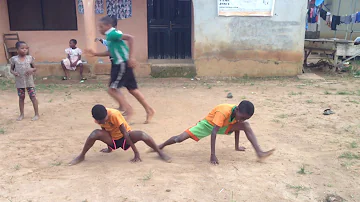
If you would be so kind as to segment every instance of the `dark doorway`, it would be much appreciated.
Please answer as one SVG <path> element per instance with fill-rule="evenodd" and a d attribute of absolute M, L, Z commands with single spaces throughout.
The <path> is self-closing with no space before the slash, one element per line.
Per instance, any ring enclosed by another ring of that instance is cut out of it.
<path fill-rule="evenodd" d="M 191 51 L 191 39 L 192 9 L 191 0 L 148 0 L 148 49 L 148 55 L 149 59 L 191 59 L 192 56 Z"/>

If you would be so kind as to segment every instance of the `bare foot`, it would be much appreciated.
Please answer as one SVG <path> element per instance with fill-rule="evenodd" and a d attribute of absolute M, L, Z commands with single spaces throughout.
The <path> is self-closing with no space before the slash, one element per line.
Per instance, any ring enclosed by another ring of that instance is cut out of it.
<path fill-rule="evenodd" d="M 39 115 L 36 115 L 30 120 L 35 121 L 39 119 Z"/>
<path fill-rule="evenodd" d="M 20 115 L 17 119 L 17 121 L 19 121 L 23 120 L 24 116 L 25 115 Z"/>
<path fill-rule="evenodd" d="M 151 123 L 150 122 L 155 114 L 155 110 L 151 108 L 147 113 L 146 120 L 144 123 L 145 124 Z"/>
<path fill-rule="evenodd" d="M 258 155 L 258 161 L 261 162 L 267 158 L 268 157 L 272 155 L 275 150 L 276 149 L 272 149 L 272 150 L 266 152 L 262 152 L 259 154 Z"/>
<path fill-rule="evenodd" d="M 171 163 L 172 162 L 171 157 L 162 152 L 160 153 L 159 154 L 160 158 L 164 161 L 168 163 Z"/>
<path fill-rule="evenodd" d="M 132 117 L 134 114 L 132 110 L 129 111 L 129 110 L 126 111 L 122 114 L 125 114 L 126 118 L 126 120 L 131 126 L 133 124 L 130 124 L 131 122 Z"/>
<path fill-rule="evenodd" d="M 101 152 L 106 153 L 110 153 L 113 151 L 109 148 L 105 148 L 101 150 L 99 151 Z"/>
<path fill-rule="evenodd" d="M 79 156 L 77 157 L 70 162 L 69 165 L 72 166 L 70 165 L 75 165 L 83 161 L 85 158 L 84 156 Z"/>
<path fill-rule="evenodd" d="M 235 150 L 238 151 L 245 151 L 247 149 L 245 147 L 241 146 L 240 146 Z"/>
<path fill-rule="evenodd" d="M 123 113 L 126 112 L 124 111 L 126 110 L 120 107 L 118 108 L 117 109 L 117 110 Z M 124 115 L 125 114 L 123 114 L 123 115 Z"/>

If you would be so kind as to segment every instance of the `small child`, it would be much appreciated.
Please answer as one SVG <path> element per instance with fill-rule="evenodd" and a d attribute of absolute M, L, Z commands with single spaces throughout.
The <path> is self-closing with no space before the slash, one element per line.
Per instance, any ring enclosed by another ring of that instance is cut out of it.
<path fill-rule="evenodd" d="M 134 48 L 133 47 L 134 37 L 130 35 L 122 33 L 114 28 L 114 19 L 108 16 L 107 16 L 100 19 L 99 26 L 99 30 L 101 34 L 106 35 L 106 38 L 108 50 L 105 52 L 100 53 L 96 53 L 92 50 L 86 50 L 87 54 L 94 56 L 112 56 L 111 76 L 108 91 L 109 95 L 113 97 L 125 111 L 128 122 L 133 115 L 133 109 L 130 104 L 126 101 L 125 97 L 119 89 L 122 87 L 126 87 L 130 93 L 137 99 L 144 108 L 147 114 L 145 124 L 149 123 L 154 115 L 155 111 L 146 101 L 143 95 L 138 88 L 137 82 L 134 74 L 133 69 L 136 65 L 133 52 Z M 128 45 L 124 42 L 126 41 Z"/>
<path fill-rule="evenodd" d="M 15 76 L 17 92 L 18 92 L 19 99 L 20 115 L 17 120 L 20 121 L 24 118 L 24 110 L 25 90 L 27 91 L 30 98 L 33 104 L 35 115 L 32 119 L 34 121 L 39 119 L 38 104 L 36 97 L 35 85 L 34 83 L 33 74 L 37 71 L 33 63 L 34 59 L 32 56 L 28 55 L 29 48 L 27 44 L 23 41 L 19 41 L 15 44 L 17 51 L 18 55 L 10 58 L 11 67 L 10 72 Z"/>
<path fill-rule="evenodd" d="M 159 146 L 159 149 L 163 149 L 165 147 L 176 143 L 180 143 L 189 138 L 191 138 L 196 141 L 208 136 L 211 134 L 211 151 L 210 162 L 213 164 L 220 164 L 215 154 L 215 150 L 216 134 L 224 134 L 229 135 L 233 132 L 235 132 L 235 151 L 245 151 L 244 147 L 239 146 L 239 136 L 241 129 L 246 133 L 247 138 L 251 143 L 255 150 L 257 155 L 260 160 L 264 159 L 269 156 L 274 152 L 274 149 L 266 152 L 263 152 L 258 145 L 257 140 L 251 128 L 249 123 L 244 121 L 250 118 L 254 113 L 254 106 L 251 102 L 244 100 L 238 106 L 230 104 L 222 104 L 215 107 L 203 120 L 199 122 L 194 126 L 188 129 L 180 135 L 172 137 Z"/>
<path fill-rule="evenodd" d="M 61 63 L 65 75 L 62 80 L 66 80 L 70 79 L 67 70 L 70 70 L 75 71 L 78 66 L 80 69 L 80 76 L 81 80 L 80 82 L 82 83 L 87 79 L 83 77 L 83 65 L 81 60 L 82 50 L 76 47 L 77 43 L 77 40 L 73 39 L 72 38 L 69 42 L 69 46 L 70 48 L 65 49 L 65 53 L 67 54 L 67 58 L 62 60 Z"/>
<path fill-rule="evenodd" d="M 102 129 L 98 129 L 93 131 L 87 139 L 80 155 L 73 160 L 68 164 L 73 165 L 80 163 L 85 159 L 85 155 L 90 148 L 94 145 L 95 141 L 99 140 L 107 144 L 107 148 L 102 149 L 101 152 L 108 153 L 119 148 L 126 150 L 131 147 L 134 153 L 134 157 L 130 162 L 137 162 L 141 161 L 139 153 L 135 145 L 135 142 L 142 141 L 150 147 L 159 154 L 160 158 L 167 162 L 171 162 L 171 158 L 162 152 L 157 146 L 153 139 L 143 131 L 132 131 L 131 128 L 122 115 L 118 110 L 105 108 L 103 105 L 95 105 L 92 109 L 92 115 L 96 123 L 100 125 Z"/>

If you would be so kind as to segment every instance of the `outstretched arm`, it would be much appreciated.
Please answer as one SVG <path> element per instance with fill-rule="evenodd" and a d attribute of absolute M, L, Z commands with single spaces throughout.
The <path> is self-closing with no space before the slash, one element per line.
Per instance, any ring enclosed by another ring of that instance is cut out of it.
<path fill-rule="evenodd" d="M 249 123 L 248 122 L 244 122 L 244 130 L 246 134 L 247 138 L 251 143 L 255 150 L 259 159 L 261 160 L 271 155 L 275 150 L 275 149 L 270 150 L 266 152 L 263 152 L 258 144 L 257 139 L 254 134 L 251 128 Z"/>
<path fill-rule="evenodd" d="M 93 50 L 89 49 L 85 49 L 84 52 L 86 54 L 95 57 L 93 56 L 103 57 L 110 56 L 110 53 L 108 51 L 97 53 L 96 54 Z"/>
<path fill-rule="evenodd" d="M 215 154 L 215 150 L 216 136 L 220 128 L 219 126 L 215 125 L 212 131 L 211 136 L 211 153 L 210 162 L 215 165 L 220 163 L 218 161 L 218 160 Z"/>
<path fill-rule="evenodd" d="M 139 153 L 135 145 L 131 139 L 129 134 L 126 130 L 123 123 L 122 125 L 121 123 L 120 128 L 120 130 L 123 135 L 124 133 L 125 140 L 126 138 L 126 143 L 129 144 L 132 149 L 134 153 L 134 158 L 130 161 L 133 162 L 139 162 L 141 161 Z"/>

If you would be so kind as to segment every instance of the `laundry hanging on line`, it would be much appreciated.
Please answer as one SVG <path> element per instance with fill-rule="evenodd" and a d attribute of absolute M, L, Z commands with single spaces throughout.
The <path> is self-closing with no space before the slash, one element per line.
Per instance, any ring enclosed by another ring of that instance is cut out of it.
<path fill-rule="evenodd" d="M 338 25 L 343 24 L 347 24 L 360 23 L 360 12 L 355 13 L 353 14 L 342 16 L 333 15 L 329 12 L 325 11 L 324 9 L 320 8 L 321 9 L 317 12 L 320 13 L 321 18 L 326 21 L 326 23 L 331 29 L 332 30 L 336 30 Z M 309 23 L 313 23 L 313 15 L 311 19 L 310 17 L 308 20 Z M 316 5 L 314 8 L 314 11 L 316 11 Z M 326 16 L 325 14 L 326 12 Z"/>
<path fill-rule="evenodd" d="M 95 0 L 95 13 L 98 14 L 103 14 L 104 12 L 104 3 L 103 1 L 105 0 Z M 78 13 L 80 14 L 84 14 L 84 11 L 83 0 L 78 0 Z"/>
<path fill-rule="evenodd" d="M 132 17 L 132 0 L 106 0 L 107 15 L 111 17 L 115 17 L 118 19 L 124 19 Z"/>

